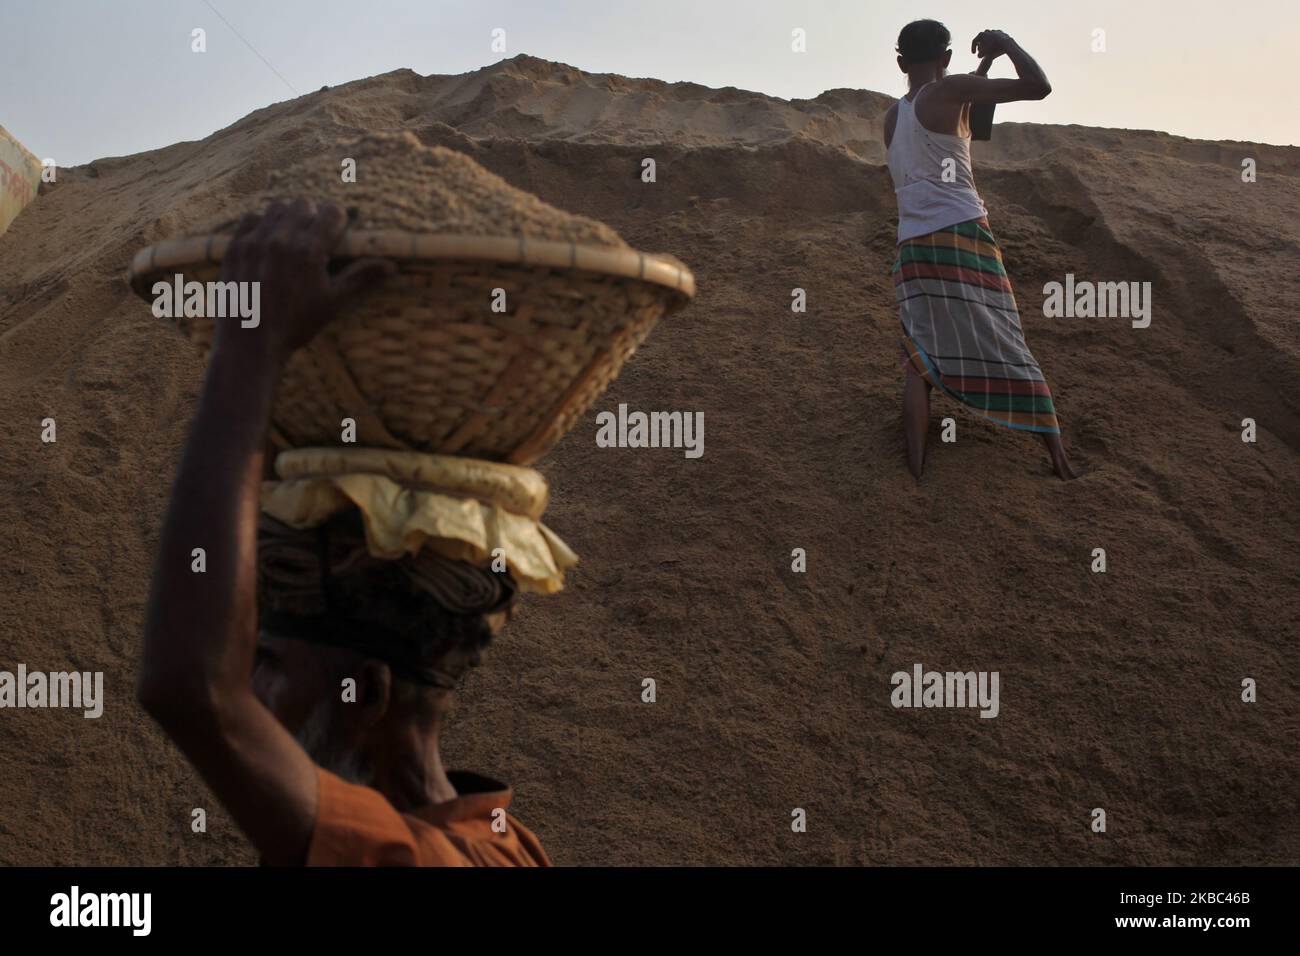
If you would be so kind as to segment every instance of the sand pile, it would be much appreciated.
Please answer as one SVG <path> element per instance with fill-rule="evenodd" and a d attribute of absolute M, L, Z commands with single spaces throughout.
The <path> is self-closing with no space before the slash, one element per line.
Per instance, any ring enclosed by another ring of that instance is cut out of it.
<path fill-rule="evenodd" d="M 463 153 L 422 143 L 410 132 L 372 132 L 274 166 L 268 183 L 248 200 L 248 209 L 264 209 L 272 200 L 304 195 L 348 208 L 352 229 L 336 255 L 382 255 L 400 259 L 399 272 L 359 302 L 347 305 L 335 322 L 284 367 L 272 420 L 271 438 L 278 448 L 329 445 L 336 442 L 340 421 L 355 417 L 359 444 L 531 464 L 557 441 L 616 376 L 626 356 L 667 310 L 686 302 L 679 263 L 652 261 L 628 248 L 614 230 L 594 220 L 565 212 L 509 184 Z M 195 240 L 146 247 L 133 258 L 133 287 L 150 302 L 155 281 L 183 271 L 189 280 L 216 280 L 221 266 L 212 257 L 211 233 L 233 233 L 242 219 L 223 212 L 224 221 L 200 226 Z M 176 322 L 205 354 L 212 347 L 213 321 L 184 315 Z M 513 307 L 495 321 L 486 293 L 498 287 Z"/>
<path fill-rule="evenodd" d="M 131 702 L 150 556 L 201 370 L 196 355 L 125 288 L 125 265 L 139 246 L 251 208 L 280 168 L 322 155 L 321 188 L 339 175 L 335 144 L 375 129 L 454 149 L 553 205 L 610 223 L 635 248 L 670 250 L 691 264 L 701 293 L 692 306 L 659 325 L 611 390 L 541 466 L 554 491 L 547 522 L 584 557 L 561 596 L 529 604 L 468 688 L 447 742 L 450 764 L 496 774 L 516 785 L 516 808 L 558 863 L 1298 863 L 1300 754 L 1300 533 L 1300 348 L 1293 304 L 1300 300 L 1300 150 L 1077 127 L 1003 126 L 976 154 L 976 174 L 1015 285 L 1028 341 L 1053 387 L 1070 445 L 1092 474 L 1069 486 L 1053 482 L 1034 439 L 993 430 L 937 399 L 934 418 L 956 417 L 958 443 L 937 445 L 919 489 L 903 469 L 892 257 L 896 211 L 877 126 L 888 97 L 843 90 L 792 103 L 740 91 L 594 75 L 524 57 L 459 77 L 390 73 L 261 110 L 204 140 L 70 170 L 0 238 L 0 643 L 8 664 L 105 671 L 108 701 L 98 722 L 58 712 L 0 713 L 0 863 L 251 862 L 250 852 L 192 772 Z M 890 674 L 915 665 L 1001 672 L 1001 714 L 892 709 Z M 1067 275 L 1153 283 L 1153 324 L 1044 318 L 1041 288 Z M 596 448 L 594 415 L 617 407 L 705 413 L 706 454 L 690 461 L 677 450 Z M 193 807 L 209 808 L 209 834 L 189 832 Z M 42 445 L 39 422 L 57 417 L 59 442 Z M 1259 182 L 1241 183 L 1242 156 L 1258 160 Z M 792 288 L 808 291 L 808 313 L 791 313 Z M 794 807 L 808 810 L 808 833 L 790 832 Z M 1090 832 L 1091 810 L 1107 810 L 1108 833 Z M 1245 677 L 1258 681 L 1259 703 L 1240 702 Z M 645 156 L 657 159 L 658 183 L 639 180 Z M 643 678 L 657 679 L 658 702 L 641 703 Z M 808 572 L 791 573 L 792 549 L 807 550 Z M 1240 441 L 1244 417 L 1258 422 L 1259 442 Z M 1105 575 L 1089 570 L 1097 547 L 1109 556 Z"/>
<path fill-rule="evenodd" d="M 372 132 L 342 143 L 323 154 L 305 157 L 273 173 L 266 189 L 256 197 L 258 204 L 275 198 L 303 195 L 335 202 L 356 213 L 351 228 L 371 230 L 392 229 L 414 232 L 526 237 L 625 247 L 617 233 L 602 223 L 555 208 L 489 172 L 463 153 L 439 146 L 424 146 L 411 132 Z M 344 161 L 351 161 L 348 178 L 343 177 Z"/>

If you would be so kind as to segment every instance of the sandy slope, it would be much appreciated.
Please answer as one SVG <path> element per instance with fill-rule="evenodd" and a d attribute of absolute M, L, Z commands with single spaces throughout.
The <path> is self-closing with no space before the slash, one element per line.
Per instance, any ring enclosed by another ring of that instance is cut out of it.
<path fill-rule="evenodd" d="M 189 811 L 212 798 L 133 704 L 132 681 L 151 550 L 200 373 L 198 360 L 127 291 L 122 274 L 135 249 L 240 206 L 274 168 L 362 128 L 409 128 L 426 142 L 454 147 L 553 204 L 609 222 L 636 247 L 674 252 L 694 268 L 701 292 L 696 304 L 658 329 L 602 403 L 542 466 L 554 486 L 549 521 L 585 559 L 563 596 L 532 603 L 468 688 L 448 746 L 454 763 L 501 774 L 517 784 L 517 809 L 560 863 L 1300 863 L 1297 642 L 1300 631 L 1300 331 L 1300 150 L 1079 127 L 1005 126 L 978 152 L 976 173 L 1018 290 L 1028 339 L 1053 385 L 1069 440 L 1092 474 L 1069 486 L 1052 481 L 1034 440 L 984 425 L 938 401 L 934 413 L 958 417 L 959 442 L 937 447 L 920 488 L 902 470 L 895 312 L 889 278 L 895 210 L 877 127 L 888 97 L 838 89 L 808 101 L 601 75 L 522 56 L 461 77 L 390 73 L 261 110 L 202 141 L 71 169 L 0 238 L 0 665 L 105 671 L 110 700 L 99 722 L 62 712 L 0 711 L 0 863 L 247 863 L 252 855 L 218 810 L 205 837 L 188 832 Z M 919 661 L 932 668 L 999 670 L 1002 715 L 891 709 L 889 674 Z M 672 451 L 596 449 L 594 412 L 621 402 L 643 410 L 703 410 L 707 453 L 693 462 Z M 1043 319 L 1041 285 L 1070 273 L 1101 280 L 1154 282 L 1156 313 L 1145 331 L 1118 319 Z M 1110 816 L 1106 835 L 1089 833 L 1089 812 L 1100 805 Z M 1259 183 L 1240 183 L 1241 157 L 1259 160 Z M 1238 701 L 1243 676 L 1259 681 L 1259 704 Z M 40 444 L 39 421 L 57 418 L 58 444 Z M 644 676 L 659 680 L 659 703 L 639 703 Z M 643 156 L 657 158 L 659 183 L 638 181 Z M 1260 422 L 1258 445 L 1238 439 L 1245 416 Z M 808 574 L 789 572 L 793 547 L 808 549 Z M 1107 549 L 1109 573 L 1089 573 L 1092 548 Z M 809 290 L 806 316 L 789 311 L 794 286 Z M 789 830 L 793 807 L 809 811 L 806 835 Z"/>

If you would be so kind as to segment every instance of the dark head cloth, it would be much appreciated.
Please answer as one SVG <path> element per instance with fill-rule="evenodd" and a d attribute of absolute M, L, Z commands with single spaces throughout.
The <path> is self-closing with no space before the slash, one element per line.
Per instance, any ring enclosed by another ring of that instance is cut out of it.
<path fill-rule="evenodd" d="M 387 662 L 397 676 L 431 686 L 454 688 L 467 669 L 478 664 L 481 651 L 492 637 L 493 625 L 486 617 L 510 610 L 517 592 L 511 576 L 446 558 L 429 550 L 393 561 L 369 554 L 359 511 L 341 513 L 316 529 L 296 530 L 263 513 L 258 532 L 258 595 L 261 627 L 270 634 L 347 648 Z"/>

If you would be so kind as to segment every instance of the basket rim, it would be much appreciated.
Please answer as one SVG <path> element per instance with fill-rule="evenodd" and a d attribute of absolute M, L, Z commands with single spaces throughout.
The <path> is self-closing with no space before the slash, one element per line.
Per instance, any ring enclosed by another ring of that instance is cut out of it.
<path fill-rule="evenodd" d="M 695 279 L 690 269 L 665 257 L 632 249 L 580 243 L 569 240 L 534 239 L 523 236 L 411 232 L 404 230 L 350 230 L 342 236 L 331 257 L 335 258 L 388 257 L 413 261 L 477 261 L 571 269 L 642 281 L 674 290 L 690 301 L 696 295 Z M 167 240 L 141 248 L 130 263 L 128 282 L 139 297 L 151 299 L 150 289 L 160 273 L 182 266 L 221 262 L 233 235 L 212 233 Z"/>

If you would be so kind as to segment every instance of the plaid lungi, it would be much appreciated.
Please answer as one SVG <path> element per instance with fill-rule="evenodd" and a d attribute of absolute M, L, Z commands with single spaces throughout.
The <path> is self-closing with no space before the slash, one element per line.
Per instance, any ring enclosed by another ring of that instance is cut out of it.
<path fill-rule="evenodd" d="M 999 248 L 986 219 L 977 219 L 901 242 L 892 272 L 900 312 L 904 358 L 927 382 L 968 406 L 976 414 L 1007 427 L 1051 434 L 1060 432 L 1049 387 L 1024 340 L 1016 304 Z"/>

